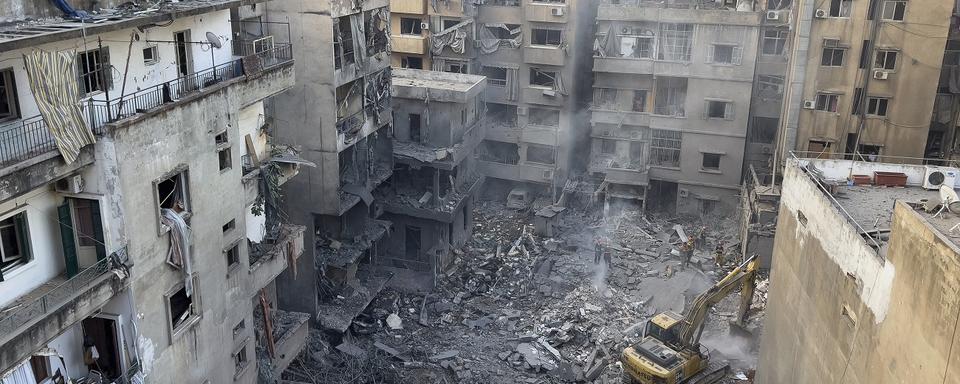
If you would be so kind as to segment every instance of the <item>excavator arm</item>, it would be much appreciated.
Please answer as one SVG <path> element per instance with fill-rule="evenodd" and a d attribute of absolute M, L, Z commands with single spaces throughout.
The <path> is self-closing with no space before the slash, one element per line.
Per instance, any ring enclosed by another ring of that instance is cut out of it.
<path fill-rule="evenodd" d="M 757 255 L 753 255 L 742 263 L 708 290 L 698 295 L 689 309 L 684 315 L 683 323 L 680 328 L 678 340 L 681 345 L 687 348 L 694 348 L 699 342 L 705 320 L 710 308 L 735 290 L 738 286 L 742 288 L 740 308 L 736 318 L 738 323 L 742 323 L 745 319 L 751 303 L 755 285 L 755 276 L 758 266 Z"/>

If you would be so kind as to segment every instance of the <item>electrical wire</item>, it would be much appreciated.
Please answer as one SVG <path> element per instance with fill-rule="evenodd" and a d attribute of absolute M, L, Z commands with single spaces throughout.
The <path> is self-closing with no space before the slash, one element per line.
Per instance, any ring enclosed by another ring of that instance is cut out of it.
<path fill-rule="evenodd" d="M 881 25 L 892 27 L 917 36 L 929 38 L 944 39 L 948 38 L 949 35 L 938 36 L 925 34 L 917 32 L 912 31 L 909 29 L 897 23 L 884 23 Z"/>

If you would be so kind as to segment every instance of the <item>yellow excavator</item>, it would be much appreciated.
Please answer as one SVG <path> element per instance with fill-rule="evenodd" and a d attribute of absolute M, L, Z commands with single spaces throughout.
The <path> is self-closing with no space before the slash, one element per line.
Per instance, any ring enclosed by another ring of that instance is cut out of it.
<path fill-rule="evenodd" d="M 739 287 L 741 287 L 740 307 L 735 320 L 737 325 L 743 325 L 752 300 L 755 284 L 755 277 L 758 266 L 757 256 L 753 255 L 738 266 L 708 290 L 698 295 L 690 307 L 682 316 L 670 311 L 658 314 L 647 322 L 642 340 L 624 350 L 621 356 L 624 370 L 623 377 L 625 383 L 654 384 L 706 384 L 716 382 L 729 372 L 729 364 L 709 363 L 709 352 L 699 344 L 705 320 L 710 308 Z"/>

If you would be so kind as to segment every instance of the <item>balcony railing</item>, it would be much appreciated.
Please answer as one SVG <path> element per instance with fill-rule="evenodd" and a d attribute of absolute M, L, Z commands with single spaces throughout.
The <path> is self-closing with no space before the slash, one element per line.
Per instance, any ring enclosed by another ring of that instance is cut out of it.
<path fill-rule="evenodd" d="M 55 141 L 41 116 L 37 115 L 0 127 L 0 167 L 24 161 L 30 158 L 56 149 Z"/>
<path fill-rule="evenodd" d="M 51 288 L 34 298 L 21 302 L 15 302 L 6 310 L 0 310 L 0 335 L 14 335 L 17 329 L 37 319 L 46 317 L 58 310 L 76 296 L 87 290 L 94 281 L 113 270 L 124 268 L 121 260 L 126 251 L 125 247 L 91 266 L 83 270 L 76 275 Z"/>
<path fill-rule="evenodd" d="M 200 91 L 225 81 L 244 76 L 250 60 L 258 61 L 262 69 L 268 69 L 293 60 L 291 44 L 277 44 L 271 48 L 222 64 L 144 89 L 128 95 L 119 96 L 106 101 L 98 100 L 89 100 L 88 105 L 88 110 L 90 125 L 95 128 L 120 120 L 133 115 L 147 111 L 165 104 L 172 103 L 192 93 Z"/>

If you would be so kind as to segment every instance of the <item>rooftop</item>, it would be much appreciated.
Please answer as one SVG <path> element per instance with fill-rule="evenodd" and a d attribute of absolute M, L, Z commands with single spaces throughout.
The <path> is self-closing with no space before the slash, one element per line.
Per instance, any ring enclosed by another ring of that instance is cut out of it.
<path fill-rule="evenodd" d="M 438 102 L 446 102 L 463 103 L 482 92 L 486 84 L 486 77 L 477 75 L 442 72 L 412 69 L 392 69 L 392 89 L 395 97 L 423 100 L 427 99 Z"/>

